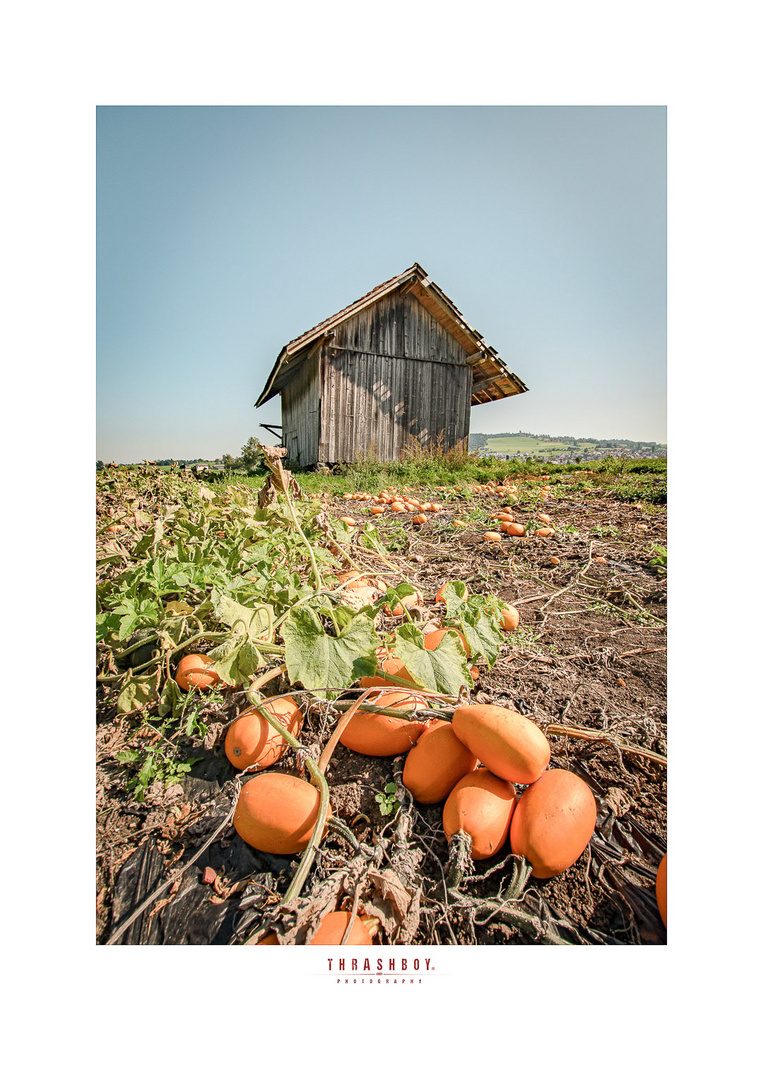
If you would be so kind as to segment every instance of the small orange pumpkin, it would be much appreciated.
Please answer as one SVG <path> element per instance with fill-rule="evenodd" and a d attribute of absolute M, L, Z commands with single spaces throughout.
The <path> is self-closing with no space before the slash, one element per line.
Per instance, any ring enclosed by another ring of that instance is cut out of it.
<path fill-rule="evenodd" d="M 192 687 L 199 689 L 207 689 L 220 681 L 220 677 L 213 668 L 213 661 L 204 654 L 187 654 L 179 662 L 175 677 L 175 681 L 183 690 L 187 691 Z"/>

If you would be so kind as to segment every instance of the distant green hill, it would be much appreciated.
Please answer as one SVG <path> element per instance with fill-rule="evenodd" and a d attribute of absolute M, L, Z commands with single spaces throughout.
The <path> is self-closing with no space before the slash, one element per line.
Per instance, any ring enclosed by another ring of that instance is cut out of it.
<path fill-rule="evenodd" d="M 531 457 L 544 458 L 560 456 L 576 457 L 593 453 L 604 456 L 612 451 L 640 456 L 667 456 L 667 444 L 616 439 L 605 440 L 567 436 L 538 435 L 522 432 L 505 432 L 493 434 L 472 433 L 469 437 L 469 449 L 473 452 L 506 454 L 515 457 Z"/>

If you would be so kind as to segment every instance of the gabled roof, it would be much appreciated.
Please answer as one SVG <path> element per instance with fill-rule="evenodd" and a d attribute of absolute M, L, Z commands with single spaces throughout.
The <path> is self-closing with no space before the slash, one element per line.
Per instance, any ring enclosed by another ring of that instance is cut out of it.
<path fill-rule="evenodd" d="M 279 392 L 295 365 L 294 360 L 301 360 L 307 351 L 338 325 L 397 289 L 405 287 L 430 313 L 467 351 L 467 360 L 473 370 L 472 405 L 498 400 L 527 391 L 527 386 L 509 370 L 493 348 L 487 344 L 479 333 L 469 325 L 454 304 L 430 278 L 419 264 L 415 264 L 402 273 L 381 284 L 357 300 L 288 343 L 281 351 L 255 407 L 259 407 Z"/>

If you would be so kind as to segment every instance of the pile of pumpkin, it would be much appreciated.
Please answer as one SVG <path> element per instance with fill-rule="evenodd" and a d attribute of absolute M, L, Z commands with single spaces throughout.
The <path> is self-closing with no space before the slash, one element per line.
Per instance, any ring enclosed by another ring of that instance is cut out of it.
<path fill-rule="evenodd" d="M 524 538 L 526 534 L 526 526 L 516 521 L 515 517 L 510 507 L 506 506 L 500 511 L 492 515 L 492 520 L 499 522 L 499 531 L 487 531 L 484 535 L 484 539 L 490 543 L 497 543 L 501 541 L 501 534 Z M 540 527 L 534 529 L 534 536 L 542 538 L 551 538 L 556 534 L 552 524 L 552 518 L 548 515 L 540 513 L 535 516 L 544 524 Z"/>
<path fill-rule="evenodd" d="M 569 868 L 583 853 L 594 831 L 597 810 L 594 796 L 586 783 L 567 769 L 549 769 L 550 747 L 544 733 L 530 719 L 500 706 L 471 703 L 456 707 L 451 720 L 404 719 L 375 712 L 356 711 L 340 736 L 342 746 L 368 756 L 389 757 L 407 753 L 402 780 L 415 800 L 427 806 L 443 802 L 443 828 L 448 841 L 460 831 L 471 837 L 470 857 L 477 861 L 495 856 L 509 840 L 513 852 L 529 860 L 536 878 L 549 878 Z M 319 789 L 301 778 L 281 772 L 259 772 L 242 787 L 233 821 L 238 834 L 256 850 L 288 856 L 305 850 L 314 829 L 319 809 Z M 280 759 L 287 745 L 257 707 L 239 716 L 226 732 L 225 753 L 239 770 L 255 764 L 264 770 Z M 375 706 L 408 713 L 427 704 L 424 696 L 404 690 L 381 690 Z M 298 735 L 303 715 L 293 697 L 283 695 L 266 706 L 290 733 Z M 528 785 L 520 798 L 513 785 Z"/>
<path fill-rule="evenodd" d="M 501 706 L 472 703 L 456 707 L 450 720 L 403 719 L 374 712 L 356 711 L 339 738 L 346 748 L 368 756 L 389 757 L 407 753 L 402 782 L 416 801 L 427 806 L 443 802 L 442 825 L 448 842 L 462 833 L 469 839 L 469 855 L 476 861 L 492 858 L 508 843 L 512 853 L 523 856 L 530 864 L 534 878 L 547 879 L 566 871 L 583 854 L 595 830 L 597 805 L 590 787 L 572 771 L 550 767 L 550 744 L 539 727 L 528 718 Z M 298 854 L 307 847 L 318 817 L 320 797 L 316 787 L 295 775 L 262 771 L 242 786 L 232 824 L 244 841 L 260 851 L 282 855 Z M 258 708 L 251 708 L 229 727 L 224 748 L 229 760 L 240 770 L 255 763 L 265 770 L 281 757 L 287 745 Z M 340 944 L 350 922 L 349 913 L 335 911 L 323 919 L 311 944 Z M 402 712 L 426 706 L 425 697 L 403 690 L 381 690 L 375 705 Z M 301 728 L 302 713 L 293 697 L 283 696 L 267 704 L 281 724 L 296 736 Z M 347 938 L 347 944 L 373 944 L 367 920 L 357 918 Z M 658 869 L 656 892 L 661 917 L 666 925 L 666 856 Z M 274 933 L 259 943 L 278 944 Z M 520 797 L 514 785 L 527 785 Z"/>
<path fill-rule="evenodd" d="M 349 501 L 371 502 L 368 508 L 369 513 L 376 516 L 384 513 L 387 506 L 392 513 L 413 513 L 412 523 L 418 525 L 423 524 L 428 520 L 424 512 L 438 513 L 444 508 L 441 502 L 424 502 L 408 494 L 413 489 L 404 487 L 400 493 L 396 488 L 384 489 L 377 497 L 364 492 L 344 493 L 343 498 Z M 348 516 L 344 516 L 339 519 L 352 528 L 356 524 L 356 520 Z"/>
<path fill-rule="evenodd" d="M 368 512 L 376 516 L 383 514 L 387 506 L 392 513 L 413 513 L 412 525 L 424 525 L 428 520 L 426 513 L 439 513 L 443 508 L 443 504 L 438 502 L 424 502 L 408 494 L 411 488 L 403 488 L 401 493 L 395 488 L 384 489 L 378 496 L 364 492 L 344 493 L 343 499 L 349 501 L 371 502 Z M 523 539 L 526 535 L 526 526 L 516 521 L 510 503 L 492 515 L 492 519 L 499 523 L 499 531 L 487 531 L 483 538 L 489 543 L 501 542 L 502 534 Z M 491 482 L 484 485 L 473 485 L 470 489 L 476 493 L 485 493 L 496 496 L 504 496 L 516 503 L 516 486 L 509 484 L 502 486 Z M 534 530 L 534 536 L 542 538 L 549 538 L 555 535 L 550 516 L 542 513 L 535 516 L 543 524 Z M 356 519 L 347 514 L 338 519 L 349 527 L 355 527 L 358 523 Z M 467 523 L 457 517 L 452 523 L 455 528 L 465 528 Z M 540 497 L 544 499 L 550 497 L 550 488 L 541 488 Z"/>
<path fill-rule="evenodd" d="M 471 703 L 456 707 L 451 721 L 396 717 L 360 709 L 350 719 L 338 740 L 349 749 L 368 756 L 389 757 L 407 753 L 402 781 L 415 800 L 427 806 L 443 802 L 442 823 L 447 840 L 468 838 L 468 853 L 476 862 L 496 855 L 509 842 L 511 851 L 528 859 L 535 878 L 548 878 L 563 872 L 581 856 L 593 834 L 598 808 L 588 784 L 567 769 L 549 769 L 550 745 L 539 727 L 523 715 L 499 706 Z M 243 840 L 258 850 L 286 856 L 306 849 L 319 815 L 319 790 L 304 779 L 286 773 L 262 771 L 242 786 L 232 824 Z M 240 770 L 254 765 L 266 770 L 281 758 L 287 745 L 256 706 L 241 714 L 228 729 L 224 748 L 229 761 Z M 368 677 L 365 688 L 378 687 L 375 706 L 405 712 L 428 706 L 426 697 L 413 691 L 384 689 L 382 677 Z M 293 696 L 280 696 L 266 705 L 285 729 L 296 737 L 302 726 L 302 712 Z M 349 912 L 334 912 L 324 918 L 310 943 L 340 944 L 349 924 Z M 347 944 L 372 944 L 369 921 L 357 917 L 347 937 Z M 388 676 L 406 678 L 407 672 L 397 665 L 387 665 Z M 272 933 L 259 943 L 278 944 Z M 520 798 L 514 785 L 527 785 Z"/>

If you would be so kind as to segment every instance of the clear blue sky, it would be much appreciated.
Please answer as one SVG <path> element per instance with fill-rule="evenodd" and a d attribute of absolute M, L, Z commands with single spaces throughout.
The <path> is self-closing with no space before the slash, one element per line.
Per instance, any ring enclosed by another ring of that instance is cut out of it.
<path fill-rule="evenodd" d="M 344 107 L 100 107 L 97 114 L 97 454 L 103 460 L 236 455 L 250 435 L 269 439 L 259 422 L 280 423 L 280 399 L 252 408 L 284 343 L 417 261 L 528 386 L 528 394 L 471 409 L 472 432 L 511 430 L 666 442 L 666 110 L 661 107 Z"/>

